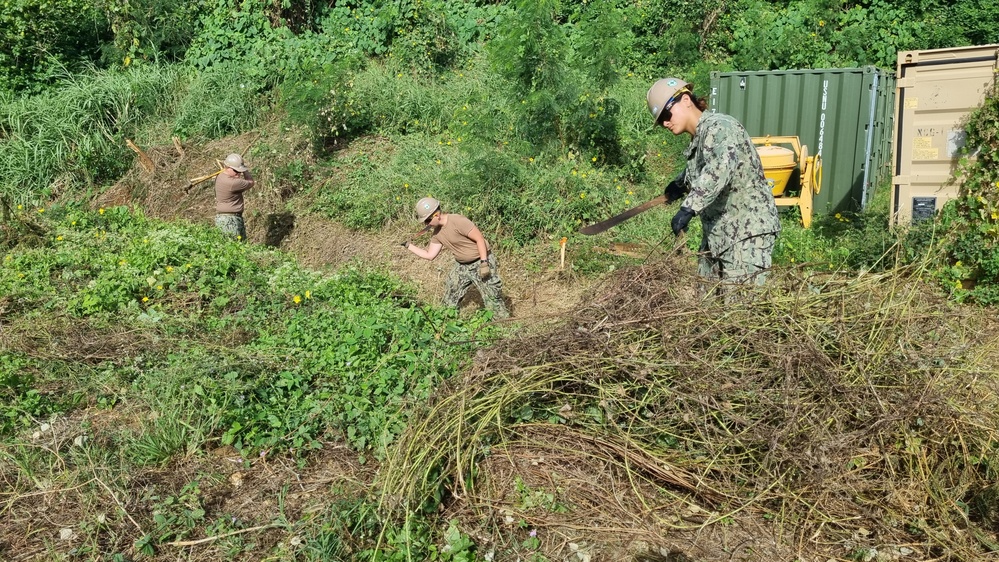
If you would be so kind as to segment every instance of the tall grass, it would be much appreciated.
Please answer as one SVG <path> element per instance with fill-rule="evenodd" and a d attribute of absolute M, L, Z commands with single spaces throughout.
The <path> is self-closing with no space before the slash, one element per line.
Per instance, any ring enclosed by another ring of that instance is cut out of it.
<path fill-rule="evenodd" d="M 257 100 L 259 95 L 259 85 L 238 67 L 218 66 L 193 75 L 178 105 L 174 128 L 177 133 L 185 137 L 217 138 L 250 130 L 255 126 L 258 114 Z"/>
<path fill-rule="evenodd" d="M 122 71 L 103 71 L 68 79 L 63 85 L 33 96 L 13 99 L 0 97 L 0 192 L 13 202 L 26 204 L 75 190 L 89 188 L 115 179 L 131 166 L 132 156 L 123 139 L 134 134 L 147 118 L 159 114 L 172 105 L 172 95 L 180 74 L 173 67 L 146 65 Z"/>

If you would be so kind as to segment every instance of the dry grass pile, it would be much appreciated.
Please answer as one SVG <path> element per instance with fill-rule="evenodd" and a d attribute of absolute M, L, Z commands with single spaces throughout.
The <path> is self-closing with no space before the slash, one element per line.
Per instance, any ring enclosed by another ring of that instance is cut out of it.
<path fill-rule="evenodd" d="M 380 480 L 388 509 L 402 513 L 443 489 L 453 494 L 449 510 L 483 539 L 498 544 L 506 540 L 477 523 L 484 518 L 510 519 L 553 530 L 549 547 L 558 550 L 582 536 L 594 543 L 636 540 L 651 544 L 688 545 L 685 551 L 703 560 L 735 556 L 700 548 L 720 526 L 751 535 L 746 559 L 828 556 L 836 557 L 980 560 L 999 550 L 995 451 L 999 442 L 999 399 L 996 392 L 999 349 L 994 311 L 948 304 L 918 280 L 918 271 L 817 277 L 798 272 L 776 273 L 769 286 L 736 303 L 697 298 L 689 289 L 696 281 L 678 257 L 619 273 L 552 333 L 521 337 L 476 359 L 478 369 L 440 394 L 385 463 Z M 529 499 L 538 494 L 552 500 L 545 506 Z"/>

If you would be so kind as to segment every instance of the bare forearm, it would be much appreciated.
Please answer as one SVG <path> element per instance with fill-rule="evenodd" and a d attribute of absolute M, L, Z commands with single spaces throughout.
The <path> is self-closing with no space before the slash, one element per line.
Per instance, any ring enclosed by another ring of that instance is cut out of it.
<path fill-rule="evenodd" d="M 437 254 L 432 254 L 429 250 L 417 246 L 413 244 L 408 244 L 406 248 L 408 250 L 412 253 L 419 257 L 427 260 L 431 260 L 435 258 Z"/>

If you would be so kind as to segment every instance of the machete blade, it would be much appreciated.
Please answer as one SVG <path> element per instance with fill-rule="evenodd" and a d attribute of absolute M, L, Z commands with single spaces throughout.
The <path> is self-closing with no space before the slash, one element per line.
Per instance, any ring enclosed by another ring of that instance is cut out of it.
<path fill-rule="evenodd" d="M 632 208 L 601 222 L 589 225 L 582 228 L 579 232 L 585 235 L 594 235 L 605 231 L 612 227 L 617 225 L 634 216 L 666 202 L 666 195 L 661 195 L 639 206 Z"/>

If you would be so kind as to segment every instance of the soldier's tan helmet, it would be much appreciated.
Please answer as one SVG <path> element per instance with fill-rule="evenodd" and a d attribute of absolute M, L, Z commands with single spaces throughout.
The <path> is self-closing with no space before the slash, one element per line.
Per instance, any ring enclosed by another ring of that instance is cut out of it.
<path fill-rule="evenodd" d="M 415 212 L 416 219 L 420 222 L 425 222 L 427 218 L 431 216 L 436 211 L 439 209 L 440 205 L 439 201 L 431 197 L 424 197 L 417 202 Z"/>
<path fill-rule="evenodd" d="M 692 86 L 688 83 L 678 78 L 670 77 L 661 79 L 655 82 L 649 90 L 647 94 L 647 101 L 649 110 L 654 120 L 657 124 L 666 105 L 677 92 L 684 89 L 690 91 Z"/>
<path fill-rule="evenodd" d="M 249 169 L 245 164 L 243 159 L 241 155 L 236 153 L 231 153 L 225 158 L 224 163 L 225 166 L 233 169 L 238 172 L 245 172 Z"/>

